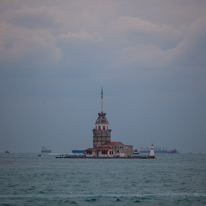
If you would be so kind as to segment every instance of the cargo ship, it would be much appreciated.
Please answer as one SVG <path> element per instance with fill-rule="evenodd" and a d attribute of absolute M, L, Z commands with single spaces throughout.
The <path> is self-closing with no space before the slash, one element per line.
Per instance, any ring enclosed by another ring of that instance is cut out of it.
<path fill-rule="evenodd" d="M 52 150 L 50 149 L 45 148 L 47 147 L 42 147 L 41 152 L 42 153 L 51 153 Z"/>
<path fill-rule="evenodd" d="M 154 148 L 154 153 L 179 153 L 176 149 L 170 150 L 171 149 L 166 149 L 162 148 L 164 149 L 158 148 Z M 142 148 L 140 149 L 140 153 L 150 153 L 151 149 L 147 147 L 148 148 Z"/>

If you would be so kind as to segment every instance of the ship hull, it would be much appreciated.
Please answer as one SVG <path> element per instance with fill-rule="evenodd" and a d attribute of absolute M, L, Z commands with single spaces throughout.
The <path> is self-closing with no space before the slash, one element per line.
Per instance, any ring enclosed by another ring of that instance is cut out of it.
<path fill-rule="evenodd" d="M 72 150 L 72 153 L 77 154 L 84 154 L 85 152 L 85 150 Z"/>

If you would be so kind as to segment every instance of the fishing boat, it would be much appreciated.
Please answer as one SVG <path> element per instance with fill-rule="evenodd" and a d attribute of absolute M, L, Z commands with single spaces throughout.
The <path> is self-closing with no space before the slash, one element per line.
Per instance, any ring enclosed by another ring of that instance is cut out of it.
<path fill-rule="evenodd" d="M 5 152 L 6 153 L 10 153 L 7 149 Z"/>

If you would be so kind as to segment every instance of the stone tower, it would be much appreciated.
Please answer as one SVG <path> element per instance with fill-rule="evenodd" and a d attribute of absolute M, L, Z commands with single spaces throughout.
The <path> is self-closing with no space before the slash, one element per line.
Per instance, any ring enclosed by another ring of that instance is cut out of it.
<path fill-rule="evenodd" d="M 109 128 L 109 123 L 106 117 L 106 113 L 103 112 L 103 89 L 101 89 L 101 111 L 102 112 L 98 113 L 98 119 L 96 121 L 95 125 L 95 129 L 93 129 L 93 148 L 100 147 L 105 143 L 111 141 L 111 130 Z"/>
<path fill-rule="evenodd" d="M 98 119 L 96 121 L 95 125 L 95 129 L 93 129 L 93 148 L 100 147 L 105 143 L 111 141 L 111 129 L 109 129 L 109 123 L 106 117 L 106 112 L 105 114 L 102 110 L 101 113 L 98 113 Z"/>

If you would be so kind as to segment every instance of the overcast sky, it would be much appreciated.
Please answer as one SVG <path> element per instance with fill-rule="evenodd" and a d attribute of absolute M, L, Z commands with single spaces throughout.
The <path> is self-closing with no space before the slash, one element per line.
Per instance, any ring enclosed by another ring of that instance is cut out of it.
<path fill-rule="evenodd" d="M 182 153 L 205 153 L 206 137 L 206 0 L 200 0 L 74 0 L 37 0 L 33 1 L 25 0 L 0 0 L 0 153 L 7 149 L 12 152 L 40 152 L 42 146 L 49 148 L 54 152 L 69 152 L 73 149 L 85 149 L 93 145 L 93 136 L 92 131 L 101 108 L 101 86 L 104 90 L 104 111 L 112 129 L 111 140 L 133 145 L 134 148 L 149 147 L 153 142 L 155 147 L 175 148 Z"/>

